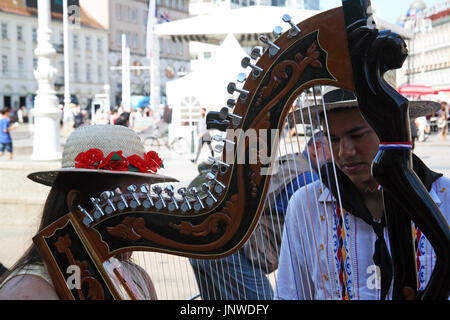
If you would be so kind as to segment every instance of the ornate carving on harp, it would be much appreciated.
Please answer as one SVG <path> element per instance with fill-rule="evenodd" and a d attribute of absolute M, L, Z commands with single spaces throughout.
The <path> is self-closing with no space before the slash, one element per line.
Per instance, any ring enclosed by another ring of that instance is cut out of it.
<path fill-rule="evenodd" d="M 239 93 L 238 99 L 228 101 L 227 106 L 233 108 L 233 113 L 227 108 L 219 112 L 208 114 L 209 127 L 228 132 L 223 147 L 223 156 L 221 160 L 215 159 L 207 178 L 210 182 L 203 192 L 207 195 L 200 198 L 197 188 L 176 190 L 170 187 L 163 190 L 160 186 L 129 187 L 128 193 L 111 192 L 102 196 L 103 201 L 94 200 L 94 209 L 89 212 L 82 210 L 68 214 L 37 235 L 34 239 L 61 296 L 70 299 L 94 298 L 136 299 L 135 291 L 123 272 L 114 267 L 114 256 L 130 251 L 153 251 L 200 259 L 215 259 L 228 256 L 243 246 L 257 224 L 268 194 L 273 162 L 277 156 L 278 136 L 284 127 L 284 120 L 297 96 L 307 89 L 315 86 L 332 85 L 356 92 L 359 100 L 363 102 L 381 92 L 383 101 L 402 102 L 381 80 L 382 90 L 373 91 L 372 73 L 356 67 L 366 62 L 357 61 L 368 47 L 367 38 L 376 43 L 359 28 L 355 31 L 352 24 L 360 18 L 359 13 L 364 8 L 359 1 L 344 1 L 344 7 L 324 12 L 302 22 L 283 34 L 273 43 L 265 37 L 261 37 L 261 41 L 268 46 L 255 65 L 243 60 L 242 66 L 252 67 L 252 75 L 240 89 L 233 83 L 228 86 L 229 94 Z M 74 263 L 82 267 L 88 294 L 67 287 L 66 268 Z M 371 120 L 369 110 L 361 109 L 376 132 L 379 119 Z M 386 181 L 383 174 L 378 174 L 381 184 L 389 192 L 393 182 Z M 436 242 L 441 244 L 445 227 L 441 225 Z M 382 71 L 398 66 L 394 63 L 384 65 Z M 354 76 L 365 85 L 355 86 Z M 393 141 L 380 133 L 384 141 Z M 444 261 L 438 269 L 449 265 Z M 347 8 L 348 2 L 357 8 Z M 254 137 L 248 136 L 247 132 L 254 132 Z M 380 67 L 373 72 L 379 75 Z M 254 52 L 253 58 L 261 55 Z M 350 34 L 350 55 L 348 39 Z M 436 226 L 429 225 L 434 231 Z M 394 139 L 407 138 L 403 136 Z"/>

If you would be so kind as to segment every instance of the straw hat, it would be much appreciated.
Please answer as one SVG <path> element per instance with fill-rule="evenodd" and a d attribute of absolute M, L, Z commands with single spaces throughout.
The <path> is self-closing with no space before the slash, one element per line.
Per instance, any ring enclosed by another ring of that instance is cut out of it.
<path fill-rule="evenodd" d="M 344 108 L 353 108 L 359 106 L 354 92 L 341 88 L 326 86 L 322 95 L 323 103 L 318 102 L 318 109 L 319 117 L 325 110 L 326 112 L 337 109 Z M 432 114 L 440 109 L 440 104 L 433 101 L 409 101 L 409 118 L 412 119 Z M 303 123 L 308 124 L 312 123 L 316 125 L 318 122 L 316 108 L 311 105 L 309 112 L 307 107 L 295 110 L 294 114 L 297 123 L 302 123 L 302 116 L 303 118 Z"/>
<path fill-rule="evenodd" d="M 132 130 L 125 126 L 113 125 L 90 125 L 80 127 L 71 133 L 65 144 L 62 157 L 62 166 L 59 170 L 34 172 L 28 175 L 28 178 L 34 181 L 48 186 L 52 186 L 58 174 L 63 172 L 80 173 L 80 172 L 89 173 L 122 175 L 135 176 L 148 180 L 149 184 L 164 182 L 174 182 L 179 181 L 173 178 L 155 173 L 161 167 L 162 162 L 156 153 L 152 151 L 145 153 L 141 138 Z"/>

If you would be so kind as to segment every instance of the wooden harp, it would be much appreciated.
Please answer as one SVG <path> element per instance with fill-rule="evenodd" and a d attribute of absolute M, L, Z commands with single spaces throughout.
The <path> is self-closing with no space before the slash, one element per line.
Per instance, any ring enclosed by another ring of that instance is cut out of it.
<path fill-rule="evenodd" d="M 39 233 L 33 238 L 62 299 L 138 299 L 143 298 L 115 256 L 128 252 L 154 252 L 204 261 L 211 268 L 221 269 L 224 275 L 226 267 L 217 265 L 217 261 L 241 250 L 258 231 L 253 232 L 262 220 L 270 220 L 279 215 L 266 207 L 272 196 L 271 179 L 278 159 L 290 153 L 281 151 L 285 145 L 279 139 L 290 116 L 295 124 L 301 121 L 291 110 L 293 104 L 308 90 L 316 97 L 315 89 L 324 86 L 334 86 L 355 92 L 359 103 L 365 106 L 359 110 L 382 141 L 410 141 L 409 124 L 407 120 L 408 102 L 384 81 L 383 76 L 386 71 L 400 67 L 406 57 L 405 46 L 399 36 L 389 32 L 381 32 L 368 25 L 368 1 L 344 0 L 342 7 L 327 11 L 294 25 L 272 42 L 264 36 L 260 38 L 265 48 L 262 54 L 254 53 L 256 64 L 244 63 L 252 69 L 241 89 L 232 82 L 227 89 L 234 98 L 226 102 L 230 108 L 208 114 L 208 124 L 210 128 L 227 132 L 221 159 L 214 159 L 207 177 L 209 189 L 202 194 L 171 191 L 162 193 L 140 190 L 109 199 L 111 204 L 105 202 L 88 212 L 84 210 L 69 213 Z M 383 188 L 394 266 L 394 299 L 404 299 L 404 287 L 412 288 L 413 296 L 423 298 L 446 298 L 449 294 L 450 282 L 438 280 L 449 268 L 449 228 L 438 208 L 426 195 L 423 185 L 411 171 L 411 151 L 380 151 L 375 160 L 373 174 Z M 423 294 L 418 293 L 413 235 L 409 226 L 412 220 L 426 234 L 438 256 L 430 281 Z M 67 282 L 69 275 L 66 270 L 74 265 L 80 267 L 82 288 L 70 288 Z M 256 242 L 256 246 L 275 257 L 279 255 L 279 240 L 274 244 L 269 241 Z M 301 152 L 305 142 L 298 140 L 295 152 Z M 313 104 L 320 107 L 320 102 L 305 95 Z M 385 164 L 394 162 L 402 165 L 396 168 Z M 111 205 L 118 209 L 107 214 Z M 222 298 L 210 295 L 205 298 L 216 299 Z M 172 272 L 180 272 L 176 266 Z"/>

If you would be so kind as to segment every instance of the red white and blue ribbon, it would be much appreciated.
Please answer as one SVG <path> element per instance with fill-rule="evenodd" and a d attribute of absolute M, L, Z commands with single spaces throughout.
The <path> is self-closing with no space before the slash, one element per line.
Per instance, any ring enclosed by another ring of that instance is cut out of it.
<path fill-rule="evenodd" d="M 413 146 L 411 141 L 409 142 L 380 142 L 379 146 L 379 150 L 385 150 L 404 149 L 409 150 L 413 149 Z"/>

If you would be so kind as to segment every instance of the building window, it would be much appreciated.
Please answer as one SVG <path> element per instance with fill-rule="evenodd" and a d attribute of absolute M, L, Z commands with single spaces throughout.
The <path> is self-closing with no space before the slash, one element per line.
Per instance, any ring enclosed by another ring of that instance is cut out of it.
<path fill-rule="evenodd" d="M 79 40 L 78 35 L 74 34 L 73 37 L 73 48 L 75 49 L 79 49 Z"/>
<path fill-rule="evenodd" d="M 121 5 L 117 5 L 117 10 L 116 15 L 117 13 L 117 18 L 119 21 L 122 20 L 123 13 L 122 12 L 122 7 Z"/>
<path fill-rule="evenodd" d="M 131 11 L 129 7 L 126 7 L 126 21 L 129 22 L 131 21 Z"/>
<path fill-rule="evenodd" d="M 184 8 L 184 0 L 178 0 L 178 8 L 179 10 L 183 10 Z"/>
<path fill-rule="evenodd" d="M 135 23 L 139 22 L 138 21 L 138 14 L 137 9 L 132 9 L 132 21 Z"/>
<path fill-rule="evenodd" d="M 103 69 L 101 65 L 99 65 L 98 68 L 98 82 L 101 83 L 104 81 L 103 76 Z"/>
<path fill-rule="evenodd" d="M 122 45 L 121 40 L 122 42 L 121 37 L 122 39 L 122 33 L 121 31 L 117 31 L 116 38 L 116 44 L 118 48 L 119 46 L 119 49 Z"/>
<path fill-rule="evenodd" d="M 171 42 L 173 41 L 169 40 L 166 42 L 166 53 L 169 54 L 171 53 Z"/>
<path fill-rule="evenodd" d="M 97 38 L 97 48 L 98 52 L 103 52 L 103 42 L 101 38 Z"/>
<path fill-rule="evenodd" d="M 90 82 L 91 80 L 91 66 L 90 64 L 86 64 L 86 80 Z"/>
<path fill-rule="evenodd" d="M 174 55 L 177 55 L 178 53 L 178 42 L 174 41 L 172 43 L 172 51 Z"/>
<path fill-rule="evenodd" d="M 24 58 L 22 56 L 18 56 L 18 67 L 19 71 L 23 71 L 24 69 Z"/>
<path fill-rule="evenodd" d="M 79 80 L 79 66 L 78 62 L 74 62 L 74 66 L 73 70 L 74 80 L 77 81 Z"/>
<path fill-rule="evenodd" d="M 32 39 L 33 43 L 37 43 L 37 28 L 32 28 Z"/>
<path fill-rule="evenodd" d="M 139 47 L 138 34 L 134 34 L 133 39 L 133 47 L 136 49 L 140 48 Z"/>
<path fill-rule="evenodd" d="M 21 25 L 17 25 L 17 40 L 19 41 L 23 41 L 23 27 Z"/>
<path fill-rule="evenodd" d="M 179 54 L 180 56 L 184 56 L 184 43 L 182 42 L 180 42 L 179 47 Z"/>
<path fill-rule="evenodd" d="M 36 70 L 38 66 L 38 58 L 33 58 L 33 69 Z"/>
<path fill-rule="evenodd" d="M 64 45 L 64 34 L 65 33 L 61 32 L 59 34 L 59 44 Z"/>
<path fill-rule="evenodd" d="M 91 48 L 91 38 L 90 36 L 86 36 L 85 40 L 86 42 L 86 50 L 89 50 L 90 52 Z"/>
<path fill-rule="evenodd" d="M 8 39 L 8 25 L 6 23 L 2 23 L 1 26 L 1 31 L 2 39 Z"/>
<path fill-rule="evenodd" d="M 146 26 L 148 22 L 148 12 L 146 9 L 143 14 L 143 24 Z"/>
<path fill-rule="evenodd" d="M 2 55 L 2 73 L 6 73 L 8 70 L 8 56 L 6 55 Z"/>

